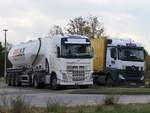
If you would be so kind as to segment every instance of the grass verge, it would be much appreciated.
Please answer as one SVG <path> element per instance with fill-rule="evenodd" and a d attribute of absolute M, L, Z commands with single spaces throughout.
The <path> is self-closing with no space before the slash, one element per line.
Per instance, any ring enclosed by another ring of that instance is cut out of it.
<path fill-rule="evenodd" d="M 150 104 L 144 105 L 146 104 L 136 104 L 122 105 L 118 105 L 114 104 L 116 105 L 105 105 L 89 106 L 84 106 L 68 107 L 58 106 L 52 110 L 48 109 L 50 108 L 44 107 L 46 108 L 40 107 L 42 108 L 38 107 L 33 107 L 29 106 L 27 109 L 26 107 L 20 111 L 15 112 L 10 109 L 6 110 L 6 109 L 2 111 L 0 108 L 0 112 L 3 113 L 149 113 L 150 111 Z M 15 108 L 16 110 L 19 108 Z"/>
<path fill-rule="evenodd" d="M 97 88 L 83 89 L 77 89 L 68 91 L 68 93 L 73 94 L 105 94 L 120 95 L 139 95 L 143 94 L 145 95 L 150 94 L 150 88 L 130 88 L 116 87 L 95 87 Z"/>
<path fill-rule="evenodd" d="M 0 105 L 0 113 L 149 113 L 150 111 L 150 104 L 134 104 L 124 105 L 120 105 L 116 103 L 118 101 L 115 98 L 115 96 L 107 96 L 109 97 L 105 98 L 104 103 L 103 105 L 89 106 L 83 106 L 67 107 L 63 105 L 60 105 L 58 102 L 50 100 L 47 102 L 46 107 L 36 107 L 32 106 L 28 103 L 20 96 L 17 97 L 12 99 L 11 100 L 10 105 L 9 102 L 8 103 L 7 98 L 4 96 L 3 95 L 2 103 Z"/>
<path fill-rule="evenodd" d="M 0 98 L 4 98 L 1 104 L 0 105 L 0 113 L 149 113 L 150 111 L 150 104 L 136 104 L 122 105 L 118 105 L 116 102 L 115 96 L 108 96 L 104 101 L 106 102 L 102 105 L 90 106 L 80 106 L 70 107 L 66 107 L 56 102 L 58 101 L 52 101 L 51 99 L 47 101 L 46 107 L 36 107 L 32 106 L 28 103 L 20 96 L 19 96 L 15 98 L 11 99 L 11 102 L 9 106 L 9 103 L 6 98 L 5 96 Z"/>

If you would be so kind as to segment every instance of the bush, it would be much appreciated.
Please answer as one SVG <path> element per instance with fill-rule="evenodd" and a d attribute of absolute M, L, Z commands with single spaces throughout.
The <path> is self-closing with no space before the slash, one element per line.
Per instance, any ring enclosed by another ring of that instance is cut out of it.
<path fill-rule="evenodd" d="M 85 106 L 77 106 L 77 113 L 85 113 Z"/>
<path fill-rule="evenodd" d="M 109 95 L 105 97 L 104 101 L 104 105 L 113 105 L 117 104 L 118 100 L 118 97 L 111 95 Z"/>
<path fill-rule="evenodd" d="M 30 108 L 31 109 L 30 105 L 25 102 L 23 98 L 22 100 L 22 97 L 19 96 L 13 99 L 11 99 L 11 104 L 10 102 L 11 106 L 11 113 L 31 113 L 31 112 Z"/>
<path fill-rule="evenodd" d="M 9 107 L 9 100 L 5 95 L 6 93 L 5 92 L 1 94 L 0 97 L 1 100 L 0 105 L 0 113 L 4 113 L 7 112 L 7 111 Z"/>
<path fill-rule="evenodd" d="M 65 113 L 65 107 L 61 105 L 55 100 L 49 99 L 46 106 L 46 112 L 44 113 Z"/>

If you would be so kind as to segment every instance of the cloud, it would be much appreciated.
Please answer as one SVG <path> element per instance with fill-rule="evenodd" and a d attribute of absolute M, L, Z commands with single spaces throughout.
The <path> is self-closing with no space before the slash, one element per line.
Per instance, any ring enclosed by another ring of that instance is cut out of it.
<path fill-rule="evenodd" d="M 8 41 L 15 44 L 30 39 L 35 39 L 47 35 L 50 27 L 55 24 L 59 25 L 64 26 L 68 23 L 69 19 L 79 16 L 87 16 L 91 15 L 98 16 L 100 20 L 105 28 L 108 35 L 116 36 L 118 35 L 125 37 L 135 37 L 132 38 L 145 44 L 148 49 L 150 39 L 146 38 L 150 36 L 149 30 L 150 28 L 149 23 L 150 18 L 150 14 L 149 9 L 150 1 L 146 0 L 90 0 L 43 0 L 45 1 L 39 0 L 5 0 L 0 2 L 0 27 L 1 29 L 5 28 L 9 28 L 8 35 Z M 0 34 L 0 41 L 4 41 L 4 35 L 2 31 Z"/>
<path fill-rule="evenodd" d="M 13 3 L 9 0 L 6 1 L 5 3 L 4 1 L 5 5 L 7 1 L 8 4 L 7 8 L 8 7 L 10 6 L 10 12 L 8 11 L 5 12 L 7 14 L 3 14 L 4 12 L 0 11 L 2 15 L 0 15 L 0 24 L 1 28 L 6 28 L 9 30 L 7 34 L 8 34 L 8 41 L 11 43 L 15 44 L 28 39 L 34 39 L 43 36 L 47 35 L 49 29 L 51 25 L 56 23 L 60 25 L 62 25 L 62 24 L 64 20 L 59 18 L 55 17 L 55 15 L 51 16 L 44 13 L 35 5 L 33 5 L 33 7 L 28 9 L 27 5 L 29 5 L 29 3 L 31 3 L 30 7 L 32 4 L 32 2 L 27 2 L 19 3 L 21 2 L 15 4 L 15 2 Z M 3 38 L 0 38 L 1 41 L 4 41 L 4 36 L 2 33 L 0 36 Z M 20 5 L 22 4 L 23 7 L 21 8 L 20 9 Z M 3 6 L 2 3 L 0 6 Z"/>

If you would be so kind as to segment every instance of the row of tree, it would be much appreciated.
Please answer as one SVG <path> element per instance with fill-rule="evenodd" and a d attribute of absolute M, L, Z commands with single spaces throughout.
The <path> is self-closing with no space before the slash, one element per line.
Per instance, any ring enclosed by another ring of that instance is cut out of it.
<path fill-rule="evenodd" d="M 85 17 L 79 16 L 81 17 L 77 17 L 73 19 L 70 19 L 68 23 L 64 28 L 60 27 L 60 25 L 55 25 L 50 29 L 49 34 L 49 35 L 53 36 L 54 35 L 58 35 L 71 34 L 71 35 L 75 34 L 80 35 L 84 35 L 90 38 L 99 37 L 105 36 L 104 35 L 104 28 L 102 24 L 99 20 L 98 17 L 94 16 Z M 4 71 L 4 46 L 3 48 L 1 41 L 0 44 L 0 76 L 2 76 Z M 12 46 L 12 44 L 7 43 L 7 52 L 9 51 Z M 7 59 L 7 68 L 8 66 L 10 67 L 11 65 L 9 61 Z"/>
<path fill-rule="evenodd" d="M 4 50 L 4 46 L 3 48 L 1 41 L 0 43 L 0 76 L 2 76 L 4 71 L 4 51 L 3 53 Z"/>
<path fill-rule="evenodd" d="M 99 20 L 98 17 L 94 16 L 85 17 L 85 18 L 81 16 L 79 17 L 77 17 L 73 19 L 70 19 L 68 24 L 64 27 L 63 28 L 59 25 L 55 25 L 50 29 L 49 34 L 49 35 L 53 36 L 54 35 L 58 35 L 69 34 L 74 35 L 72 34 L 84 35 L 90 38 L 99 37 L 104 36 L 105 32 L 104 34 L 104 28 L 102 24 Z"/>
<path fill-rule="evenodd" d="M 5 52 L 5 48 L 0 41 L 0 77 L 4 75 L 4 62 Z M 8 53 L 12 46 L 13 45 L 9 43 L 5 44 L 7 45 L 7 55 L 8 57 Z M 7 60 L 7 66 L 8 68 L 12 67 L 12 66 L 9 60 Z"/>

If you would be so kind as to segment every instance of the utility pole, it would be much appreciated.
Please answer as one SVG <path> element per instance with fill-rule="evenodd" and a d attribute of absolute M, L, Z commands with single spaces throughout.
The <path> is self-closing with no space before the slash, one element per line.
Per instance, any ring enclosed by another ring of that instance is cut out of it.
<path fill-rule="evenodd" d="M 7 70 L 7 43 L 6 34 L 8 30 L 9 29 L 3 29 L 3 30 L 5 34 L 5 55 L 4 64 L 5 62 L 4 67 L 4 78 L 6 78 L 7 73 L 6 68 Z"/>

